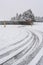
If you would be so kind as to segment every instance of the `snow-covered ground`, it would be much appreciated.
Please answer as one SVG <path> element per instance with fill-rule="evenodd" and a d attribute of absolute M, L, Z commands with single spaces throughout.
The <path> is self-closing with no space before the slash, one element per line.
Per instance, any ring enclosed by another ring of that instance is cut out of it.
<path fill-rule="evenodd" d="M 4 26 L 2 25 L 0 25 L 0 49 L 2 49 L 2 48 L 7 46 L 8 45 L 15 43 L 20 40 L 21 40 L 26 37 L 27 34 L 25 30 L 23 28 L 23 30 L 18 28 L 18 26 L 14 25 L 7 25 L 4 29 Z"/>
<path fill-rule="evenodd" d="M 0 25 L 0 64 L 3 63 L 5 64 L 3 65 L 36 65 L 39 60 L 41 57 L 42 55 L 43 57 L 43 51 L 42 53 L 43 49 L 43 45 L 42 47 L 43 39 L 43 23 L 34 23 L 34 25 L 6 25 L 6 27 L 3 26 L 5 25 Z M 10 60 L 9 59 L 11 58 L 13 59 Z M 4 63 L 6 60 L 7 62 L 5 63 Z M 16 54 L 17 56 L 17 57 L 15 56 Z M 8 60 L 9 60 L 8 62 L 7 60 Z M 31 56 L 32 56 L 32 57 L 31 58 Z M 16 60 L 15 58 L 16 57 Z M 13 57 L 14 57 L 14 58 L 13 58 Z"/>

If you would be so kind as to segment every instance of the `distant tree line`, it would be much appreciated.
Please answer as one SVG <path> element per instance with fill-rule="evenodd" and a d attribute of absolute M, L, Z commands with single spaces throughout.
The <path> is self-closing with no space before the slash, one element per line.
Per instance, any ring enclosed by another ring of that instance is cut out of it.
<path fill-rule="evenodd" d="M 0 25 L 8 24 L 8 25 L 12 24 L 10 25 L 14 24 L 16 25 L 16 24 L 20 25 L 18 24 L 26 25 L 30 25 L 34 23 L 32 22 L 43 22 L 43 17 L 35 17 L 31 9 L 30 9 L 26 11 L 21 14 L 19 14 L 17 13 L 15 17 L 11 17 L 11 20 L 9 21 L 0 21 Z"/>

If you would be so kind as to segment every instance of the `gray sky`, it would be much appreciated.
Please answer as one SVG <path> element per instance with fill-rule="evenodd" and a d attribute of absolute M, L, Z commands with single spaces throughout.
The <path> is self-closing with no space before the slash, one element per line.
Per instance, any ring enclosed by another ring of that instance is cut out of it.
<path fill-rule="evenodd" d="M 8 20 L 12 17 L 16 15 L 16 13 L 22 13 L 27 10 L 30 9 L 32 10 L 35 16 L 43 16 L 43 0 L 0 0 L 0 20 L 4 20 L 8 19 Z"/>

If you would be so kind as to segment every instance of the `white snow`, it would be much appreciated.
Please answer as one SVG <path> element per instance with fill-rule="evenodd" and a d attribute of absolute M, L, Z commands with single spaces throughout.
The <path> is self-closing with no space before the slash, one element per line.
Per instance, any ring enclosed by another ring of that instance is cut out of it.
<path fill-rule="evenodd" d="M 36 65 L 37 63 L 43 55 L 43 47 L 38 54 L 36 56 L 28 65 Z M 43 64 L 42 63 L 42 65 L 43 65 Z"/>
<path fill-rule="evenodd" d="M 22 25 L 24 26 L 20 25 L 6 25 L 6 27 L 5 27 L 2 25 L 0 25 L 0 52 L 1 54 L 1 49 L 5 48 L 6 47 L 19 41 L 25 38 L 28 34 L 27 30 L 28 32 L 30 30 L 35 33 L 37 34 L 36 35 L 39 37 L 40 41 L 39 40 L 40 44 L 42 40 L 42 35 L 38 34 L 38 32 L 37 33 L 35 32 L 38 31 L 43 32 L 43 23 L 34 23 L 34 25 L 30 26 L 32 25 L 24 25 L 26 26 Z M 38 54 L 36 56 L 30 63 L 29 65 L 34 65 L 38 62 L 40 58 L 43 54 L 42 51 L 43 53 L 43 47 Z M 21 49 L 24 49 L 25 45 L 24 47 L 18 50 L 21 51 Z M 32 34 L 28 35 L 31 36 L 31 35 Z M 13 48 L 13 47 L 12 46 L 12 48 Z M 5 52 L 5 51 L 4 50 L 4 52 Z M 12 55 L 11 54 L 11 56 L 12 56 Z M 37 60 L 37 61 L 36 62 L 36 60 Z"/>
<path fill-rule="evenodd" d="M 25 30 L 23 29 L 19 29 L 18 26 L 14 25 L 7 25 L 4 29 L 4 26 L 0 25 L 0 49 L 1 49 L 11 44 L 16 43 L 16 42 L 21 40 L 25 38 L 27 34 Z"/>

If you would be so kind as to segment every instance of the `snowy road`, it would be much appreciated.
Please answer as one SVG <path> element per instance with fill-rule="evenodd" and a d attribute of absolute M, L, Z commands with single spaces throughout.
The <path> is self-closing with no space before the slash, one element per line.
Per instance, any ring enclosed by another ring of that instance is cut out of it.
<path fill-rule="evenodd" d="M 0 38 L 1 36 L 0 41 L 1 41 L 0 46 L 0 64 L 7 65 L 28 65 L 30 62 L 31 64 L 31 62 L 39 52 L 40 50 L 43 46 L 43 35 L 42 31 L 36 28 L 33 28 L 33 25 L 32 27 L 30 26 L 21 26 L 15 25 L 17 26 L 6 26 L 6 28 L 3 28 L 3 26 L 0 26 Z M 4 38 L 1 37 L 2 35 L 3 37 Z M 34 27 L 36 27 L 35 25 Z M 2 42 L 2 40 L 3 40 L 3 41 Z"/>

